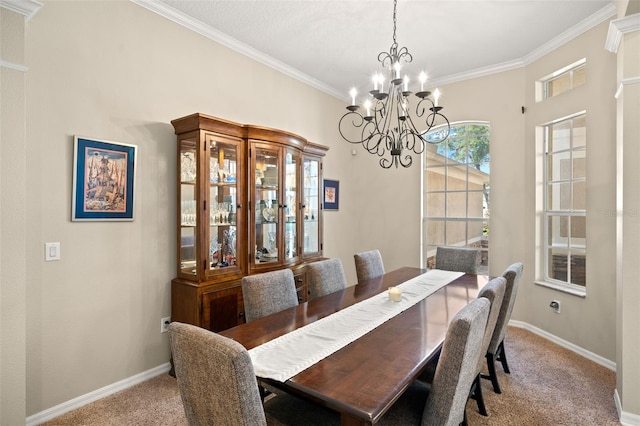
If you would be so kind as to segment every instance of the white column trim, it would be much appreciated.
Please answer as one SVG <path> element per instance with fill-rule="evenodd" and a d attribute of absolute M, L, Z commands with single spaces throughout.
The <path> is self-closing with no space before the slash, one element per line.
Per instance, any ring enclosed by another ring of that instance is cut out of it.
<path fill-rule="evenodd" d="M 619 395 L 617 389 L 615 389 L 614 394 L 614 400 L 615 404 L 618 414 L 621 425 L 626 426 L 640 426 L 640 416 L 630 413 L 625 412 L 623 411 Z"/>
<path fill-rule="evenodd" d="M 617 90 L 615 94 L 615 98 L 618 99 L 621 95 L 623 91 L 625 85 L 638 84 L 640 84 L 640 77 L 635 77 L 631 78 L 623 79 L 619 85 Z"/>
<path fill-rule="evenodd" d="M 25 65 L 13 63 L 8 61 L 0 60 L 0 67 L 6 68 L 14 70 L 23 72 L 27 72 L 29 68 L 25 66 Z"/>
<path fill-rule="evenodd" d="M 27 21 L 33 17 L 43 5 L 43 4 L 35 0 L 0 0 L 0 7 L 5 8 L 9 10 L 22 15 L 25 17 L 25 21 Z"/>
<path fill-rule="evenodd" d="M 624 34 L 635 31 L 640 31 L 640 13 L 613 20 L 609 24 L 608 34 L 605 43 L 605 49 L 613 53 L 617 53 L 617 51 L 624 35 Z"/>

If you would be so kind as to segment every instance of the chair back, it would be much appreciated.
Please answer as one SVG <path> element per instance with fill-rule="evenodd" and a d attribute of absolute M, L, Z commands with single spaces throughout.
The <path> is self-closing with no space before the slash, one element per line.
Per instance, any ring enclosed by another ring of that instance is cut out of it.
<path fill-rule="evenodd" d="M 359 283 L 364 281 L 384 275 L 385 271 L 384 270 L 383 261 L 379 250 L 375 249 L 370 251 L 359 253 L 354 255 L 357 279 Z"/>
<path fill-rule="evenodd" d="M 307 282 L 310 298 L 313 299 L 344 289 L 347 285 L 346 277 L 341 260 L 336 258 L 311 263 L 307 265 Z"/>
<path fill-rule="evenodd" d="M 508 267 L 503 274 L 503 276 L 506 280 L 506 285 L 505 292 L 496 324 L 493 335 L 488 348 L 488 353 L 495 354 L 499 345 L 504 339 L 508 323 L 510 319 L 517 294 L 518 286 L 523 270 L 523 263 L 517 262 Z"/>
<path fill-rule="evenodd" d="M 219 424 L 230 425 L 266 425 L 266 420 L 251 359 L 246 349 L 237 342 L 196 326 L 173 321 L 169 326 L 169 337 L 178 386 L 188 422 L 192 426 Z"/>
<path fill-rule="evenodd" d="M 439 246 L 436 251 L 435 268 L 437 269 L 462 272 L 466 273 L 477 274 L 479 261 L 479 250 L 475 249 L 459 247 L 445 247 Z"/>
<path fill-rule="evenodd" d="M 465 419 L 464 413 L 471 386 L 477 375 L 477 365 L 482 355 L 481 351 L 484 333 L 490 309 L 490 302 L 485 298 L 477 298 L 464 307 L 453 319 L 448 328 L 440 357 L 437 365 L 433 382 L 423 412 L 422 425 L 452 426 L 461 424 Z"/>
<path fill-rule="evenodd" d="M 289 268 L 280 270 L 242 277 L 242 290 L 245 313 L 245 320 L 248 322 L 283 310 L 298 305 L 298 298 L 293 273 Z"/>
<path fill-rule="evenodd" d="M 477 298 L 483 297 L 489 300 L 490 304 L 490 310 L 485 330 L 481 352 L 482 355 L 479 360 L 477 373 L 481 373 L 484 357 L 487 351 L 492 338 L 501 308 L 506 288 L 506 279 L 503 277 L 498 277 L 489 281 L 480 291 Z"/>

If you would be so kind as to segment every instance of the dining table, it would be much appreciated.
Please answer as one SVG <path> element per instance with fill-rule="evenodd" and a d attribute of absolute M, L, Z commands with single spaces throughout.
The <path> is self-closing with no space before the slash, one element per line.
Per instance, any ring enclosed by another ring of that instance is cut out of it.
<path fill-rule="evenodd" d="M 438 354 L 444 341 L 450 322 L 459 311 L 477 296 L 479 291 L 491 278 L 485 275 L 461 274 L 450 282 L 346 345 L 285 380 L 259 379 L 278 389 L 327 407 L 339 413 L 341 425 L 375 425 L 402 394 Z M 388 291 L 389 287 L 397 287 L 428 272 L 424 269 L 412 267 L 402 267 L 371 279 L 270 315 L 220 332 L 224 336 L 234 340 L 251 350 L 337 313 Z"/>

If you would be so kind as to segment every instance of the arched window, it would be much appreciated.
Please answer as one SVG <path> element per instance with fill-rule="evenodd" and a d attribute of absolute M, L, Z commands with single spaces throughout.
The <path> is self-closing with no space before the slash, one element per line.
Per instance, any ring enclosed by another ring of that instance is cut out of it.
<path fill-rule="evenodd" d="M 437 246 L 472 247 L 482 251 L 480 273 L 488 273 L 489 224 L 490 204 L 490 125 L 486 122 L 452 122 L 449 137 L 444 141 L 427 145 L 423 155 L 422 228 L 422 253 L 423 267 L 433 268 Z M 426 135 L 427 140 L 439 141 L 443 130 L 436 128 Z"/>

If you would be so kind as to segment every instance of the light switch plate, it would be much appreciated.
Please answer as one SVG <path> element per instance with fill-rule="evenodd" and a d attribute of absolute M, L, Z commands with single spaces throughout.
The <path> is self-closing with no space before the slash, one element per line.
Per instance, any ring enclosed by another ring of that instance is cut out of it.
<path fill-rule="evenodd" d="M 58 242 L 51 242 L 49 243 L 45 243 L 45 261 L 55 261 L 60 260 L 60 243 Z"/>

